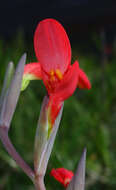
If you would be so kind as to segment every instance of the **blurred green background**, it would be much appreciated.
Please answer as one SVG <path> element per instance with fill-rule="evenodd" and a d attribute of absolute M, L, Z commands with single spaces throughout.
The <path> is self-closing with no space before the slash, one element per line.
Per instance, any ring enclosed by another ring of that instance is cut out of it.
<path fill-rule="evenodd" d="M 109 59 L 107 55 L 104 54 L 102 41 L 99 35 L 97 36 L 93 34 L 92 39 L 98 53 L 95 51 L 88 51 L 88 53 L 84 51 L 82 46 L 78 45 L 72 44 L 72 62 L 76 59 L 78 59 L 80 66 L 87 74 L 92 84 L 92 90 L 83 90 L 77 89 L 72 97 L 65 101 L 65 103 L 62 120 L 60 126 L 55 142 L 52 154 L 49 163 L 45 180 L 47 190 L 54 189 L 65 189 L 49 175 L 52 168 L 56 168 L 63 167 L 73 171 L 75 171 L 82 152 L 84 147 L 87 147 L 87 157 L 86 180 L 86 190 L 96 190 L 100 189 L 111 190 L 116 190 L 116 166 L 115 162 L 116 158 L 116 107 L 116 53 L 115 42 L 113 48 L 113 54 Z M 25 160 L 33 167 L 33 154 L 34 138 L 41 105 L 43 98 L 46 93 L 44 85 L 39 81 L 33 81 L 25 91 L 21 93 L 19 101 L 13 119 L 9 134 L 15 147 Z M 7 153 L 0 142 L 0 190 L 33 190 L 34 186 L 29 179 L 15 163 Z M 19 32 L 14 39 L 8 42 L 0 40 L 0 88 L 1 90 L 4 75 L 8 62 L 12 60 L 16 65 L 22 53 L 27 52 L 27 62 L 37 61 L 36 60 L 32 41 L 25 41 L 24 37 L 22 32 Z"/>

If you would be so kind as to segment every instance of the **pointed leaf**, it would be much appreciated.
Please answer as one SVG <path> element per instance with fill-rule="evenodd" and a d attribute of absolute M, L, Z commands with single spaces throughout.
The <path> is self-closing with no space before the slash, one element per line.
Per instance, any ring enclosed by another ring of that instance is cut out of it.
<path fill-rule="evenodd" d="M 10 123 L 12 119 L 13 114 L 15 110 L 17 102 L 19 97 L 21 86 L 23 73 L 24 71 L 24 66 L 26 59 L 26 54 L 24 54 L 19 61 L 19 62 L 14 75 L 13 77 L 10 85 L 7 92 L 1 107 L 0 120 L 0 125 L 8 127 L 10 126 Z"/>
<path fill-rule="evenodd" d="M 11 81 L 14 71 L 14 67 L 13 62 L 9 62 L 5 75 L 4 79 L 3 86 L 1 93 L 0 100 L 0 108 L 1 106 L 1 105 L 5 96 L 6 93 Z"/>
<path fill-rule="evenodd" d="M 67 188 L 67 190 L 84 190 L 85 184 L 85 172 L 86 158 L 86 149 L 84 149 L 83 153 L 79 162 L 77 170 L 75 173 L 75 174 L 72 179 L 70 183 Z"/>

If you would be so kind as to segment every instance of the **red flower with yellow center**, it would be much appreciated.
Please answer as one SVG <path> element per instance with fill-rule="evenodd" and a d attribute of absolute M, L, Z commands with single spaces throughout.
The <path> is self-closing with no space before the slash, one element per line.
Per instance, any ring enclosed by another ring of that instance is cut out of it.
<path fill-rule="evenodd" d="M 72 66 L 71 63 L 71 49 L 69 40 L 67 35 L 64 29 L 60 23 L 53 19 L 45 19 L 39 23 L 36 29 L 34 37 L 34 47 L 36 55 L 38 62 L 36 63 L 30 63 L 25 66 L 24 71 L 23 81 L 22 88 L 23 89 L 26 87 L 30 80 L 39 79 L 43 80 L 45 86 L 47 90 L 49 97 L 49 102 L 48 104 L 50 121 L 53 126 L 53 124 L 57 116 L 62 104 L 62 102 L 72 95 L 77 87 L 90 89 L 91 85 L 86 75 L 80 67 L 77 61 L 76 60 Z"/>
<path fill-rule="evenodd" d="M 64 168 L 58 168 L 56 169 L 52 169 L 50 174 L 65 187 L 67 187 L 71 180 L 74 174 L 73 173 L 73 172 L 68 170 Z"/>

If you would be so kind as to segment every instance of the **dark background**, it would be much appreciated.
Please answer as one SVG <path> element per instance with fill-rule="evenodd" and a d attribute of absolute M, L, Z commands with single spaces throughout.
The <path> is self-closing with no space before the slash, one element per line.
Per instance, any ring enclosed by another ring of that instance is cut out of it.
<path fill-rule="evenodd" d="M 60 21 L 65 27 L 69 28 L 72 33 L 73 31 L 73 35 L 77 35 L 77 32 L 81 32 L 85 33 L 90 32 L 93 30 L 99 30 L 100 27 L 108 27 L 110 23 L 111 24 L 115 24 L 116 18 L 116 1 L 114 0 L 104 0 L 100 1 L 100 0 L 95 1 L 91 0 L 58 0 L 60 1 L 54 0 L 41 0 L 43 1 L 36 0 L 32 1 L 33 0 L 5 0 L 0 2 L 0 34 L 6 37 L 10 37 L 15 34 L 16 30 L 20 27 L 22 27 L 27 34 L 32 34 L 38 22 L 43 19 L 51 17 L 56 19 Z"/>
<path fill-rule="evenodd" d="M 92 51 L 96 51 L 96 49 L 91 39 L 92 39 L 93 33 L 100 35 L 103 31 L 105 34 L 105 42 L 108 47 L 112 45 L 116 32 L 116 0 L 99 0 L 95 1 L 91 0 L 44 0 L 41 1 L 37 0 L 31 1 L 33 0 L 14 0 L 10 1 L 3 0 L 0 5 L 0 36 L 6 40 L 6 42 L 14 37 L 19 30 L 23 31 L 26 40 L 29 41 L 33 38 L 34 31 L 39 21 L 46 18 L 54 18 L 61 22 L 67 31 L 72 44 L 86 45 L 85 51 L 91 50 Z"/>

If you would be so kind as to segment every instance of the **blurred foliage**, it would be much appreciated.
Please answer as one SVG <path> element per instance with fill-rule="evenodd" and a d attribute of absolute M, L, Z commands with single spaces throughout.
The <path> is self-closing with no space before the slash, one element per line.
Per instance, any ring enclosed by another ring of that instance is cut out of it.
<path fill-rule="evenodd" d="M 89 77 L 92 84 L 92 88 L 90 91 L 77 89 L 73 96 L 66 100 L 61 124 L 57 136 L 51 157 L 49 163 L 47 173 L 45 179 L 46 185 L 48 190 L 55 188 L 57 190 L 64 188 L 49 175 L 52 168 L 64 167 L 71 170 L 75 171 L 83 149 L 86 145 L 88 151 L 87 154 L 87 163 L 86 190 L 97 190 L 99 189 L 112 190 L 116 189 L 116 167 L 115 163 L 116 157 L 116 116 L 116 64 L 115 66 L 116 59 L 115 55 L 110 61 L 104 59 L 95 52 L 95 53 L 83 55 L 79 47 L 72 47 L 72 60 L 78 59 L 81 69 L 82 67 Z M 26 91 L 22 92 L 14 115 L 11 128 L 9 134 L 15 147 L 25 160 L 33 167 L 33 155 L 34 137 L 40 110 L 41 103 L 43 98 L 46 93 L 45 87 L 43 85 L 41 81 L 32 81 Z M 5 190 L 18 189 L 26 190 L 24 189 L 32 190 L 34 189 L 33 185 L 30 181 L 10 157 L 4 149 L 0 142 L 0 190 L 4 189 Z M 0 88 L 1 90 L 4 75 L 8 62 L 12 60 L 16 65 L 22 53 L 26 51 L 28 56 L 27 62 L 31 62 L 36 60 L 32 43 L 26 42 L 26 44 L 22 33 L 20 32 L 14 40 L 8 43 L 4 41 L 0 40 Z"/>

